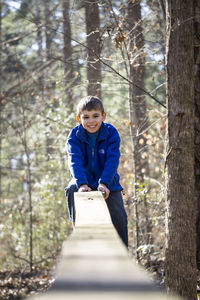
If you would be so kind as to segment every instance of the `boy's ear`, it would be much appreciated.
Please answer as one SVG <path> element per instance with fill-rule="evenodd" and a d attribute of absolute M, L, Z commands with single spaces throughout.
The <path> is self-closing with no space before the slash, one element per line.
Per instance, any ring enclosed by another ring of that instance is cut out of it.
<path fill-rule="evenodd" d="M 80 117 L 78 116 L 76 116 L 76 119 L 78 123 L 81 123 Z"/>
<path fill-rule="evenodd" d="M 103 122 L 106 118 L 106 113 L 104 111 L 103 116 Z"/>

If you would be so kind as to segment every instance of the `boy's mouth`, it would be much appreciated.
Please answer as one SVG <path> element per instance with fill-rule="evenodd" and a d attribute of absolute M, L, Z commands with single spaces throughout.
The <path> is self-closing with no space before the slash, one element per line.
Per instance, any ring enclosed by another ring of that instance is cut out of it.
<path fill-rule="evenodd" d="M 88 131 L 95 132 L 98 128 L 98 126 L 96 125 L 89 125 L 91 126 L 88 125 L 87 127 Z"/>
<path fill-rule="evenodd" d="M 96 127 L 98 125 L 88 125 L 87 127 L 92 129 Z"/>

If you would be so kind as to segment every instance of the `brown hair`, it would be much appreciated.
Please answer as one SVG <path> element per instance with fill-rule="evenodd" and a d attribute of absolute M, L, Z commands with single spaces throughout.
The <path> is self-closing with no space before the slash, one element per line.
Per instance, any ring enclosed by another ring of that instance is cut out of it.
<path fill-rule="evenodd" d="M 97 97 L 93 96 L 87 96 L 83 98 L 82 98 L 78 104 L 77 109 L 77 115 L 80 116 L 81 112 L 85 110 L 89 111 L 94 110 L 99 110 L 103 113 L 102 114 L 104 113 L 104 109 L 102 101 Z"/>

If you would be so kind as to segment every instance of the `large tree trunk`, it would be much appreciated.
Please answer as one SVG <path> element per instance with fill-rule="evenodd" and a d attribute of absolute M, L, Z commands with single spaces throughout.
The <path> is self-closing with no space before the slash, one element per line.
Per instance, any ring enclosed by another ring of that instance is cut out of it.
<path fill-rule="evenodd" d="M 193 6 L 190 0 L 175 0 L 177 1 L 167 0 L 167 91 L 168 113 L 167 135 L 168 139 L 168 152 L 166 157 L 167 179 L 167 228 L 166 263 L 165 267 L 167 288 L 171 291 L 176 292 L 187 299 L 196 300 L 196 247 L 195 230 L 196 210 L 194 192 L 194 79 L 193 72 L 194 68 L 193 41 Z"/>
<path fill-rule="evenodd" d="M 3 106 L 2 99 L 3 99 L 2 94 L 3 93 L 2 88 L 2 1 L 0 0 L 0 202 L 1 204 L 2 190 L 2 156 L 2 119 L 1 121 L 2 115 L 2 104 Z"/>
<path fill-rule="evenodd" d="M 71 29 L 69 13 L 70 6 L 69 5 L 69 0 L 64 0 L 62 1 L 63 21 L 64 43 L 63 51 L 64 61 L 64 75 L 65 93 L 67 98 L 67 102 L 71 109 L 72 111 L 74 103 L 72 90 L 74 77 L 73 79 L 73 64 L 72 55 L 71 34 Z"/>
<path fill-rule="evenodd" d="M 146 106 L 145 96 L 141 90 L 130 84 L 129 95 L 130 116 L 131 126 L 131 133 L 133 141 L 134 170 L 135 176 L 135 187 L 137 190 L 137 186 L 144 184 L 144 177 L 149 175 L 148 157 L 146 140 L 145 136 L 141 132 L 147 127 Z M 138 0 L 134 2 L 129 0 L 128 4 L 128 16 L 127 20 L 129 29 L 130 67 L 130 80 L 135 83 L 144 89 L 145 67 L 144 44 L 143 30 L 142 26 L 141 11 L 140 1 Z M 145 238 L 142 243 L 150 244 L 150 222 L 148 216 L 148 210 L 146 198 L 142 201 L 140 206 L 145 214 L 144 222 L 143 226 L 147 227 L 142 231 L 145 231 Z M 136 224 L 136 249 L 139 245 L 139 226 Z M 138 211 L 138 204 L 135 199 L 135 206 L 136 216 L 140 217 L 139 216 Z M 136 195 L 136 190 L 135 191 L 135 197 Z M 136 221 L 136 223 L 140 220 Z"/>
<path fill-rule="evenodd" d="M 87 89 L 88 95 L 95 95 L 101 98 L 101 64 L 99 59 L 98 58 L 100 55 L 100 34 L 99 30 L 100 26 L 99 14 L 98 5 L 98 1 L 94 0 L 88 0 L 84 2 L 85 4 L 86 25 L 87 39 L 87 73 L 88 87 Z"/>
<path fill-rule="evenodd" d="M 195 17 L 194 20 L 194 50 L 195 78 L 195 194 L 197 206 L 197 265 L 200 270 L 200 46 L 200 35 L 199 37 L 200 29 L 200 22 L 199 18 L 200 10 L 200 1 L 198 0 L 194 0 L 194 8 L 195 12 L 194 13 Z"/>

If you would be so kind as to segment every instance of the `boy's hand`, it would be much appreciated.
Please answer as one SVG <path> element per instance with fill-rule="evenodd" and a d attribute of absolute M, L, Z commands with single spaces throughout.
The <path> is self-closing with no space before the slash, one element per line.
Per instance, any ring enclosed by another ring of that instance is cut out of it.
<path fill-rule="evenodd" d="M 84 184 L 86 185 L 81 185 L 78 190 L 78 192 L 88 192 L 92 190 L 90 189 L 92 188 L 88 187 L 88 185 Z"/>
<path fill-rule="evenodd" d="M 107 185 L 102 184 L 101 182 L 98 187 L 98 191 L 105 192 L 106 195 L 105 198 L 106 199 L 109 197 L 110 191 L 106 186 Z"/>

